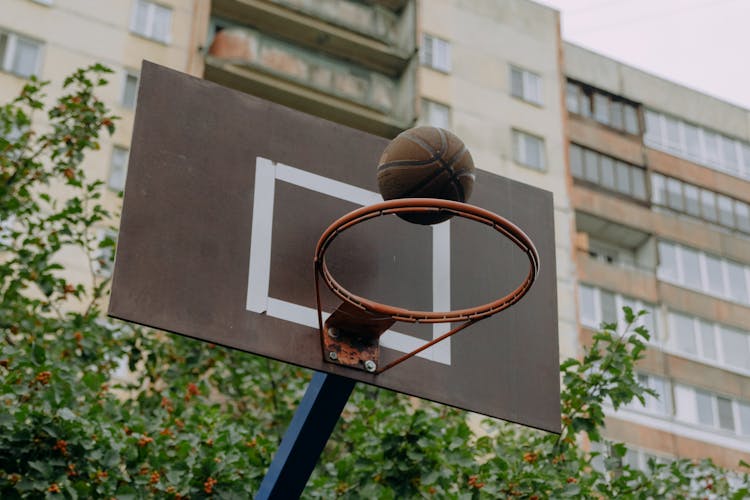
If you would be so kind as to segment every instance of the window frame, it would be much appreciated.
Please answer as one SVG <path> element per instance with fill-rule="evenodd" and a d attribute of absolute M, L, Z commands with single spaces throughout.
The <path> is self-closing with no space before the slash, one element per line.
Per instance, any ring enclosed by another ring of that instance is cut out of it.
<path fill-rule="evenodd" d="M 431 126 L 450 130 L 452 125 L 452 109 L 450 106 L 428 98 L 422 98 L 420 103 L 421 107 L 421 113 L 420 120 L 425 124 Z M 432 114 L 432 110 L 441 109 L 447 114 L 447 122 L 444 126 L 440 124 L 436 124 L 434 120 L 431 119 Z"/>
<path fill-rule="evenodd" d="M 535 72 L 523 68 L 514 64 L 509 64 L 509 84 L 511 96 L 515 98 L 540 107 L 544 105 L 544 92 L 542 76 Z M 514 72 L 520 76 L 521 80 L 521 84 L 520 93 L 517 93 L 513 83 L 513 76 Z M 538 95 L 535 95 L 534 89 Z"/>
<path fill-rule="evenodd" d="M 113 145 L 112 150 L 110 155 L 109 170 L 107 178 L 107 186 L 111 191 L 118 192 L 124 191 L 127 175 L 127 171 L 129 159 L 129 148 L 119 145 Z M 117 185 L 113 185 L 112 180 L 115 174 L 115 159 L 116 155 L 120 153 L 124 151 L 124 155 L 122 167 L 122 174 L 116 174 L 122 176 L 122 186 Z"/>
<path fill-rule="evenodd" d="M 167 45 L 171 43 L 172 39 L 173 19 L 174 10 L 171 6 L 150 0 L 135 0 L 130 21 L 130 32 L 146 39 Z M 168 29 L 165 36 L 161 37 L 156 34 L 156 15 L 159 10 L 169 13 Z M 140 9 L 145 9 L 145 26 L 138 26 Z"/>
<path fill-rule="evenodd" d="M 421 65 L 445 73 L 450 73 L 452 68 L 451 49 L 451 42 L 438 36 L 423 32 L 422 35 L 422 45 L 419 52 Z"/>
<path fill-rule="evenodd" d="M 546 146 L 544 138 L 518 129 L 512 128 L 513 159 L 515 163 L 522 166 L 538 172 L 546 173 L 547 169 Z M 531 159 L 527 158 L 527 140 L 535 141 L 539 146 L 540 150 L 538 151 L 539 155 L 540 165 L 531 164 Z"/>
<path fill-rule="evenodd" d="M 6 29 L 0 29 L 0 36 L 6 36 L 6 41 L 4 51 L 0 55 L 0 71 L 14 75 L 20 78 L 27 79 L 33 76 L 39 76 L 42 68 L 43 53 L 45 45 L 43 41 Z M 14 70 L 16 55 L 19 40 L 33 45 L 36 50 L 33 63 L 34 69 L 28 74 Z"/>

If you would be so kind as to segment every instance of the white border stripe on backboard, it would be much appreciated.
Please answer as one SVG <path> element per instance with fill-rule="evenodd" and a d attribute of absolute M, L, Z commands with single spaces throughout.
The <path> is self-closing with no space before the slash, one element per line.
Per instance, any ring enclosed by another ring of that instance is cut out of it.
<path fill-rule="evenodd" d="M 447 311 L 451 309 L 451 279 L 450 244 L 450 220 L 433 226 L 433 256 L 432 263 L 433 311 Z M 449 338 L 433 346 L 435 358 L 443 359 L 445 363 L 450 364 L 451 358 L 451 347 Z M 437 338 L 451 329 L 451 323 L 434 323 L 433 328 L 433 339 Z"/>
<path fill-rule="evenodd" d="M 258 157 L 256 161 L 256 169 L 252 224 L 252 233 L 250 245 L 250 255 L 246 309 L 254 312 L 261 313 L 265 312 L 267 308 L 271 265 L 271 247 L 273 223 L 273 217 L 267 214 L 273 214 L 276 176 L 274 163 L 267 159 Z"/>
<path fill-rule="evenodd" d="M 383 201 L 383 197 L 376 193 L 338 181 L 282 164 L 276 164 L 276 178 L 283 181 L 314 191 L 364 206 L 375 204 Z"/>

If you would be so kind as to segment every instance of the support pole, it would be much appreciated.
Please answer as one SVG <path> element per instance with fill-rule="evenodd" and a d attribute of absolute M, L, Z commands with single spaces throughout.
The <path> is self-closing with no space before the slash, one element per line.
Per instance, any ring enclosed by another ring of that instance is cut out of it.
<path fill-rule="evenodd" d="M 255 500 L 286 499 L 299 498 L 324 448 L 356 383 L 355 380 L 321 372 L 315 372 L 302 400 L 284 436 L 280 446 L 256 495 Z"/>

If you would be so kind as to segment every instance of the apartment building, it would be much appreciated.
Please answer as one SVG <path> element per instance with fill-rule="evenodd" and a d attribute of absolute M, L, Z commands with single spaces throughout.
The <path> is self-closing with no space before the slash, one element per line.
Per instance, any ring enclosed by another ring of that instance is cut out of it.
<path fill-rule="evenodd" d="M 711 457 L 721 465 L 733 467 L 750 453 L 750 111 L 667 81 L 570 44 L 565 44 L 565 99 L 567 111 L 568 165 L 573 182 L 571 196 L 576 226 L 576 261 L 581 342 L 588 342 L 593 330 L 601 323 L 621 319 L 619 311 L 624 304 L 650 313 L 640 321 L 653 333 L 648 354 L 639 367 L 639 378 L 660 395 L 658 400 L 649 396 L 645 409 L 638 403 L 608 416 L 607 435 L 635 447 L 628 459 L 642 466 L 646 457 Z"/>
<path fill-rule="evenodd" d="M 124 186 L 141 62 L 146 59 L 190 73 L 190 48 L 196 45 L 194 2 L 190 0 L 168 0 L 156 2 L 148 0 L 132 0 L 102 3 L 95 0 L 4 0 L 0 17 L 0 101 L 7 102 L 18 95 L 27 78 L 33 75 L 52 84 L 46 91 L 50 102 L 60 94 L 62 81 L 75 70 L 98 62 L 107 66 L 115 72 L 108 77 L 110 84 L 100 90 L 100 95 L 119 118 L 114 136 L 102 136 L 101 150 L 90 153 L 84 165 L 91 177 L 105 180 L 108 187 L 103 201 L 108 208 L 116 210 L 119 205 L 119 194 Z M 87 261 L 82 255 L 64 254 L 66 267 L 75 279 L 89 274 Z M 34 118 L 41 127 L 45 118 L 40 114 Z M 96 269 L 103 274 L 109 273 L 109 269 Z M 104 237 L 106 231 L 103 227 L 99 236 Z"/>

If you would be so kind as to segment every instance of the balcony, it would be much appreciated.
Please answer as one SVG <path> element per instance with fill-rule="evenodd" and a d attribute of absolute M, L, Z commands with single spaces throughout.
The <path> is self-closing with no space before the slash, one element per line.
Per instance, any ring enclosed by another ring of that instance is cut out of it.
<path fill-rule="evenodd" d="M 251 27 L 269 35 L 285 39 L 294 44 L 348 60 L 393 77 L 400 75 L 407 67 L 416 50 L 415 5 L 413 1 L 388 2 L 388 6 L 344 0 L 213 0 L 211 15 L 241 25 Z M 388 7 L 396 7 L 401 4 L 400 12 L 395 12 Z"/>

